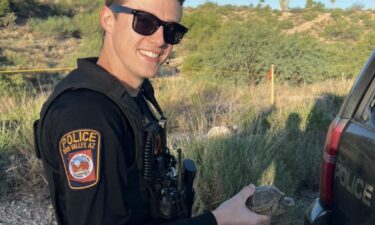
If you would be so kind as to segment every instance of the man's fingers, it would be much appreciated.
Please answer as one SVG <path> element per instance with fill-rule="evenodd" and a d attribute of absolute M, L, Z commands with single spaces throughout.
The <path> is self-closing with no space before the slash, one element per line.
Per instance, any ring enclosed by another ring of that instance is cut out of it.
<path fill-rule="evenodd" d="M 258 214 L 260 218 L 260 220 L 262 223 L 269 224 L 270 222 L 270 217 L 269 216 L 261 215 Z"/>
<path fill-rule="evenodd" d="M 255 191 L 255 186 L 252 184 L 249 185 L 244 187 L 239 194 L 242 200 L 243 199 L 245 203 L 247 199 L 247 198 L 251 196 Z"/>
<path fill-rule="evenodd" d="M 268 216 L 257 214 L 257 218 L 256 222 L 255 220 L 256 224 L 269 225 L 271 221 L 270 217 Z"/>

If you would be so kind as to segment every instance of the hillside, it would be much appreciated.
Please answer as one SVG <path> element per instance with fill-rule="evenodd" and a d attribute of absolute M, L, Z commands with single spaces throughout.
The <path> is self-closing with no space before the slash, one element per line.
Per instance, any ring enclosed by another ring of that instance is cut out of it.
<path fill-rule="evenodd" d="M 375 33 L 373 29 L 375 25 L 375 16 L 373 12 L 354 9 L 349 10 L 316 8 L 306 10 L 302 9 L 293 9 L 287 12 L 273 11 L 268 8 L 258 8 L 227 6 L 220 7 L 212 3 L 207 3 L 197 8 L 186 8 L 182 23 L 188 26 L 190 30 L 186 38 L 173 54 L 170 65 L 174 68 L 182 69 L 184 74 L 193 75 L 198 71 L 224 78 L 228 77 L 227 70 L 239 75 L 230 79 L 244 79 L 248 81 L 259 81 L 259 75 L 265 73 L 271 63 L 276 64 L 278 74 L 281 80 L 313 81 L 342 76 L 354 77 L 362 64 L 375 44 Z M 79 56 L 89 56 L 96 55 L 100 46 L 100 28 L 97 23 L 97 9 L 78 7 L 72 3 L 55 1 L 60 3 L 49 7 L 55 11 L 49 13 L 44 10 L 42 15 L 17 16 L 15 21 L 6 26 L 1 26 L 0 41 L 0 70 L 13 69 L 52 68 L 71 67 L 75 65 L 75 58 Z M 226 46 L 233 55 L 227 53 L 219 46 Z M 226 55 L 225 63 L 219 59 Z M 234 53 L 237 48 L 241 48 L 240 52 Z M 238 36 L 232 36 L 238 32 L 242 33 Z M 46 4 L 44 0 L 38 4 Z M 50 13 L 51 17 L 44 17 Z M 254 55 L 256 51 L 261 54 Z"/>

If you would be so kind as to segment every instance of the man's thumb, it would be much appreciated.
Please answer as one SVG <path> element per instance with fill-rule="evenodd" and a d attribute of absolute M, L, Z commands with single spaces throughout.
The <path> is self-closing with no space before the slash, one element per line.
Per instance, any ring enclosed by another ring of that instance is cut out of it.
<path fill-rule="evenodd" d="M 241 190 L 239 194 L 240 194 L 241 198 L 246 202 L 247 199 L 254 194 L 255 190 L 255 186 L 253 184 L 249 184 L 251 185 L 246 186 Z"/>

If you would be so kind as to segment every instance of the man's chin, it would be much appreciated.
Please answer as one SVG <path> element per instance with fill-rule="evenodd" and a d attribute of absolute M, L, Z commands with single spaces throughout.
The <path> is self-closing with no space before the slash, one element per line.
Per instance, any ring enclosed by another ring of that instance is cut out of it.
<path fill-rule="evenodd" d="M 145 71 L 142 73 L 142 77 L 145 78 L 154 78 L 158 73 L 160 69 L 156 69 L 158 70 L 151 70 Z"/>

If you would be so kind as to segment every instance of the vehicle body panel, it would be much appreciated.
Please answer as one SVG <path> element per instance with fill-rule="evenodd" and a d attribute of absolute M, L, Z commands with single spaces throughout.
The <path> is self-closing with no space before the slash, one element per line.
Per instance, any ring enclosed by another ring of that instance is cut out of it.
<path fill-rule="evenodd" d="M 375 51 L 374 51 L 360 73 L 344 102 L 337 116 L 338 119 L 347 119 L 349 120 L 340 138 L 333 185 L 333 205 L 327 205 L 318 198 L 311 205 L 307 210 L 305 216 L 305 225 L 375 225 L 375 136 L 375 83 L 374 79 L 375 71 Z"/>

